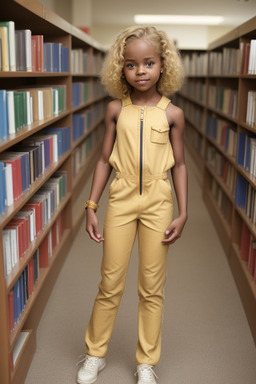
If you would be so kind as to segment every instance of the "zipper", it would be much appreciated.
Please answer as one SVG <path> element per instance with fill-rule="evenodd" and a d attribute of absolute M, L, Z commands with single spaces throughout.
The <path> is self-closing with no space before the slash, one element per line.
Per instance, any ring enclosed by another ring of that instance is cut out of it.
<path fill-rule="evenodd" d="M 139 174 L 139 185 L 140 195 L 142 195 L 142 185 L 143 167 L 143 129 L 144 111 L 144 107 L 141 107 L 140 122 L 140 157 Z"/>

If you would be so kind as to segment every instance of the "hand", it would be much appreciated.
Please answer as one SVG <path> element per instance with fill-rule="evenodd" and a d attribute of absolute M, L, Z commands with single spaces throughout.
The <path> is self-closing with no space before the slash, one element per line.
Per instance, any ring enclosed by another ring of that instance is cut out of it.
<path fill-rule="evenodd" d="M 105 240 L 100 235 L 98 219 L 93 209 L 89 208 L 87 208 L 86 213 L 86 228 L 85 228 L 89 235 L 91 239 L 97 242 L 98 243 L 99 243 Z"/>
<path fill-rule="evenodd" d="M 179 217 L 173 220 L 172 222 L 168 227 L 165 232 L 165 238 L 166 239 L 162 240 L 162 243 L 167 245 L 172 244 L 179 238 L 180 238 L 187 219 L 187 217 L 185 217 L 179 216 Z"/>

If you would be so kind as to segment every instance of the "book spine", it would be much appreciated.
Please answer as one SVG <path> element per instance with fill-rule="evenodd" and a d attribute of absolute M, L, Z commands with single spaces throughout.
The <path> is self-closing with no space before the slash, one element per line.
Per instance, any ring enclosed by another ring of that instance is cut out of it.
<path fill-rule="evenodd" d="M 0 27 L 0 33 L 2 52 L 2 71 L 9 71 L 10 67 L 9 66 L 9 48 L 8 35 L 8 31 L 7 27 Z"/>

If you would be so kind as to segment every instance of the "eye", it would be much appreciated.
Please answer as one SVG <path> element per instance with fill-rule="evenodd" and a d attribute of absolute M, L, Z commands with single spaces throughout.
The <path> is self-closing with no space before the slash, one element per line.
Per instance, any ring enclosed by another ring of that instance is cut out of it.
<path fill-rule="evenodd" d="M 135 65 L 133 63 L 129 63 L 125 66 L 129 69 L 131 69 L 135 68 Z"/>
<path fill-rule="evenodd" d="M 151 67 L 155 64 L 151 61 L 150 61 L 146 63 L 147 68 L 148 67 Z"/>

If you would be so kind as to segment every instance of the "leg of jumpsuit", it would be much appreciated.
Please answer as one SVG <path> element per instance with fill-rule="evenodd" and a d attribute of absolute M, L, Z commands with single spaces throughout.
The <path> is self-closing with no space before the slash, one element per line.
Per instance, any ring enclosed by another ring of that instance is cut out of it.
<path fill-rule="evenodd" d="M 136 360 L 137 364 L 144 364 L 155 365 L 159 362 L 161 350 L 161 338 L 162 318 L 164 295 L 163 291 L 166 279 L 166 266 L 168 246 L 161 243 L 163 236 L 163 232 L 153 230 L 147 227 L 140 222 L 138 231 L 139 251 L 139 270 L 138 285 L 139 303 L 138 326 L 138 344 L 136 354 Z"/>
<path fill-rule="evenodd" d="M 89 324 L 86 331 L 85 340 L 88 354 L 92 356 L 103 357 L 106 355 L 108 343 L 110 339 L 116 316 L 123 292 L 131 253 L 137 230 L 137 220 L 133 220 L 127 224 L 119 227 L 112 227 L 104 226 L 104 232 L 103 257 L 101 271 L 102 279 L 99 287 L 99 291 L 95 301 L 93 310 Z"/>

